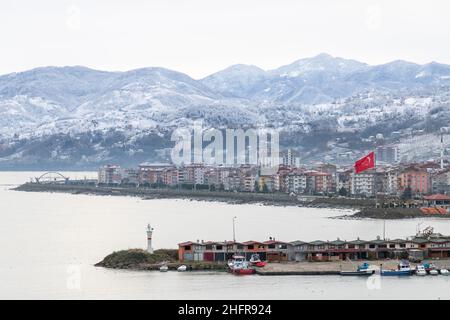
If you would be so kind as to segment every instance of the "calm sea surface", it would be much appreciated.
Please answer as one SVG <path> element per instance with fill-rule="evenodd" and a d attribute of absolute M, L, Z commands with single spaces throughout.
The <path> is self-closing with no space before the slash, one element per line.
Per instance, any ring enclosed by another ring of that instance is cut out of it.
<path fill-rule="evenodd" d="M 220 203 L 179 200 L 142 200 L 138 198 L 19 192 L 9 189 L 40 174 L 35 172 L 0 172 L 0 299 L 227 299 L 344 299 L 348 298 L 365 299 L 450 299 L 450 276 L 371 279 L 369 284 L 366 279 L 334 276 L 284 276 L 264 277 L 258 276 L 238 277 L 222 272 L 171 272 L 165 273 L 109 270 L 92 266 L 114 250 L 146 247 L 146 225 L 149 221 L 154 227 L 154 248 L 177 248 L 177 243 L 189 240 L 230 240 L 232 236 L 232 217 L 237 216 L 236 232 L 238 241 L 253 240 L 264 240 L 271 236 L 284 241 L 305 240 L 362 239 L 372 239 L 382 234 L 383 222 L 374 220 L 351 220 L 329 219 L 350 212 L 343 210 L 319 209 L 288 207 L 274 207 L 258 205 L 231 205 Z M 411 236 L 415 233 L 417 225 L 422 222 L 422 228 L 429 225 L 434 227 L 436 232 L 450 235 L 450 220 L 428 219 L 394 220 L 386 223 L 387 237 L 392 238 Z M 94 172 L 67 172 L 71 178 L 96 177 Z"/>

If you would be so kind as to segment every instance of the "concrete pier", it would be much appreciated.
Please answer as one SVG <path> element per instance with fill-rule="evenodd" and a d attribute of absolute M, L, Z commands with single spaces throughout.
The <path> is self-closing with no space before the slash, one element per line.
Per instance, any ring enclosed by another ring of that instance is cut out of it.
<path fill-rule="evenodd" d="M 274 263 L 268 263 L 264 268 L 256 268 L 256 274 L 264 276 L 287 275 L 339 275 L 341 270 L 344 271 L 355 271 L 356 269 L 363 261 L 338 261 L 336 262 L 296 262 Z M 396 269 L 399 261 L 395 260 L 378 260 L 376 261 L 366 261 L 372 266 L 379 268 L 381 264 L 383 269 Z M 450 269 L 450 260 L 427 260 L 434 263 L 437 269 L 445 268 Z M 415 268 L 417 264 L 412 262 L 410 267 Z"/>

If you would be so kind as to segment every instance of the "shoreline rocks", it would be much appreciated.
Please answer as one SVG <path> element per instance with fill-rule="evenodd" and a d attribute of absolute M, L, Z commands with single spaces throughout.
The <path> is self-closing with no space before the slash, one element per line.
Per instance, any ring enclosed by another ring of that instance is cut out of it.
<path fill-rule="evenodd" d="M 137 270 L 158 271 L 162 265 L 167 265 L 170 270 L 177 270 L 178 267 L 182 265 L 186 265 L 188 271 L 205 270 L 226 270 L 226 266 L 225 263 L 221 264 L 213 262 L 199 262 L 191 261 L 182 263 L 178 261 L 178 249 L 161 249 L 155 250 L 153 254 L 151 254 L 144 250 L 140 249 L 129 249 L 125 250 L 115 251 L 107 256 L 101 261 L 95 264 L 96 267 L 102 267 L 111 269 L 132 270 Z"/>
<path fill-rule="evenodd" d="M 230 204 L 258 204 L 266 206 L 292 206 L 310 208 L 318 208 L 347 209 L 357 210 L 353 215 L 344 215 L 333 218 L 346 219 L 405 219 L 429 217 L 450 218 L 450 215 L 424 215 L 418 208 L 374 208 L 375 204 L 374 199 L 358 199 L 338 197 L 309 197 L 310 201 L 305 201 L 302 196 L 294 196 L 284 193 L 262 193 L 192 190 L 136 188 L 128 187 L 111 187 L 90 185 L 64 184 L 48 184 L 26 183 L 15 188 L 14 190 L 32 192 L 55 192 L 75 194 L 113 196 L 128 196 L 139 197 L 144 200 L 163 199 L 181 199 L 195 201 L 220 202 Z"/>

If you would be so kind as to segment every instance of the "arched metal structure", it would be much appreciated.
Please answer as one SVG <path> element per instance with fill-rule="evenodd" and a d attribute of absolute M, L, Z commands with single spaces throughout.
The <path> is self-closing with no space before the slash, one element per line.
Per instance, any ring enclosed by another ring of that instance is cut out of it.
<path fill-rule="evenodd" d="M 69 177 L 64 176 L 62 173 L 53 171 L 43 173 L 41 176 L 35 178 L 37 183 L 64 183 L 68 181 L 69 179 Z"/>

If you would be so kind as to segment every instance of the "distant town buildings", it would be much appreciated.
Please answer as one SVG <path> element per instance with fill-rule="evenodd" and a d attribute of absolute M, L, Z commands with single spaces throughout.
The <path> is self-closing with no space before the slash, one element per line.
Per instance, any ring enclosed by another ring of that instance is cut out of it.
<path fill-rule="evenodd" d="M 356 174 L 352 167 L 340 167 L 326 162 L 312 167 L 303 167 L 285 164 L 281 164 L 276 172 L 268 174 L 256 165 L 245 165 L 229 167 L 223 166 L 210 166 L 202 164 L 191 164 L 183 166 L 177 166 L 167 163 L 143 163 L 137 168 L 122 168 L 117 165 L 105 165 L 98 170 L 98 184 L 109 185 L 128 185 L 144 187 L 157 187 L 199 189 L 247 192 L 280 192 L 292 194 L 323 195 L 337 194 L 342 196 L 365 197 L 373 197 L 377 194 L 388 195 L 411 198 L 436 193 L 448 194 L 450 190 L 450 167 L 442 169 L 438 163 L 429 162 L 416 164 L 378 164 L 376 170 L 372 169 Z"/>
<path fill-rule="evenodd" d="M 377 146 L 376 149 L 376 157 L 377 161 L 389 164 L 394 164 L 398 162 L 399 160 L 399 154 L 398 147 L 396 146 L 385 145 L 381 146 Z"/>

